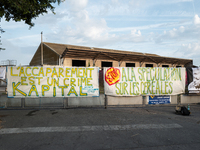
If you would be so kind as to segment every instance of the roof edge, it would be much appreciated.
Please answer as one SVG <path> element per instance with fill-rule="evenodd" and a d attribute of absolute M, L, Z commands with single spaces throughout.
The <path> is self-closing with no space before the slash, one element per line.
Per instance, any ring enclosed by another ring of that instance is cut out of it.
<path fill-rule="evenodd" d="M 142 56 L 146 56 L 154 58 L 158 57 L 163 58 L 173 59 L 182 60 L 193 61 L 193 59 L 188 59 L 182 58 L 172 57 L 162 56 L 157 54 L 149 53 L 136 52 L 123 50 L 108 49 L 104 48 L 99 48 L 93 47 L 83 46 L 75 45 L 63 44 L 47 42 L 42 42 L 48 47 L 50 47 L 49 48 L 60 56 L 62 56 L 62 54 L 66 51 L 63 51 L 61 55 L 60 55 L 54 50 L 49 46 L 48 45 L 48 43 L 50 44 L 54 44 L 66 46 L 66 48 L 72 49 L 76 49 L 80 48 L 79 49 L 83 48 L 84 50 L 84 48 L 92 51 L 92 50 L 96 51 L 94 50 L 101 51 L 109 51 L 111 53 L 118 53 L 123 52 L 127 53 L 126 52 L 130 54 L 132 53 L 134 55 Z"/>
<path fill-rule="evenodd" d="M 59 56 L 62 56 L 59 54 L 52 48 L 46 44 L 44 44 L 49 42 L 42 42 L 44 45 L 54 52 Z"/>
<path fill-rule="evenodd" d="M 35 56 L 41 45 L 41 42 L 40 45 L 38 47 L 31 60 L 29 63 L 29 66 Z"/>

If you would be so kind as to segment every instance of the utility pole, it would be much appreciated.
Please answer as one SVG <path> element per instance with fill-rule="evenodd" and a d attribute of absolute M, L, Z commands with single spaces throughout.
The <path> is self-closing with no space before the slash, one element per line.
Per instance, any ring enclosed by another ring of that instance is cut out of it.
<path fill-rule="evenodd" d="M 43 39 L 42 35 L 43 37 L 43 32 L 41 32 L 41 66 L 43 66 L 43 40 L 42 37 Z"/>

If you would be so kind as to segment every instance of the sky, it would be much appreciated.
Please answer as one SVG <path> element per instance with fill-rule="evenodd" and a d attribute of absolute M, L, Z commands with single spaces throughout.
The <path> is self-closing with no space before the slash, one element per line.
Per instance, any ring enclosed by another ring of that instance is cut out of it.
<path fill-rule="evenodd" d="M 1 25 L 5 32 L 1 34 L 1 47 L 7 49 L 0 52 L 0 62 L 7 60 L 17 60 L 17 65 L 28 65 L 36 51 L 41 41 L 41 32 L 43 32 L 43 41 L 46 42 L 75 45 L 111 49 L 147 53 L 151 53 L 163 56 L 189 59 L 193 59 L 193 65 L 200 66 L 200 0 L 66 0 L 59 5 L 55 4 L 55 15 L 49 11 L 48 14 L 41 15 L 37 18 L 32 20 L 35 24 L 35 26 L 31 28 L 23 22 L 5 21 L 5 18 L 1 18 L 0 26 Z"/>

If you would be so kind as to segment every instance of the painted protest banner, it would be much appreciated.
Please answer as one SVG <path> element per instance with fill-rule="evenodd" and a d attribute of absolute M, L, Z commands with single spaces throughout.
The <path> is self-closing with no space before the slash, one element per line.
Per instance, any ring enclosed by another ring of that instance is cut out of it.
<path fill-rule="evenodd" d="M 187 85 L 189 93 L 193 93 L 200 94 L 200 67 L 196 68 L 186 68 L 187 72 Z"/>
<path fill-rule="evenodd" d="M 7 76 L 8 82 L 7 87 L 8 93 L 8 97 L 80 97 L 99 96 L 98 70 L 98 67 L 70 67 L 46 66 L 42 67 L 38 66 L 31 66 L 25 67 L 22 66 L 18 67 L 7 67 Z"/>
<path fill-rule="evenodd" d="M 0 67 L 0 79 L 5 79 L 6 69 L 6 67 Z"/>
<path fill-rule="evenodd" d="M 155 95 L 150 95 L 152 96 L 148 96 L 148 104 L 170 104 L 171 100 L 171 96 L 169 95 L 161 95 L 157 96 Z"/>
<path fill-rule="evenodd" d="M 104 68 L 104 90 L 106 95 L 121 96 L 127 96 L 148 95 L 174 95 L 182 93 L 186 92 L 185 91 L 185 68 L 155 68 L 135 67 L 113 67 L 109 68 Z"/>

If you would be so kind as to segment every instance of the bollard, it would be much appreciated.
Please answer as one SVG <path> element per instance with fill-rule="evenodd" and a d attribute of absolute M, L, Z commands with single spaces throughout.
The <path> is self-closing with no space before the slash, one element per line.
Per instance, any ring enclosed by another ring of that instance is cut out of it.
<path fill-rule="evenodd" d="M 189 103 L 187 107 L 188 111 L 190 111 L 190 108 Z"/>

